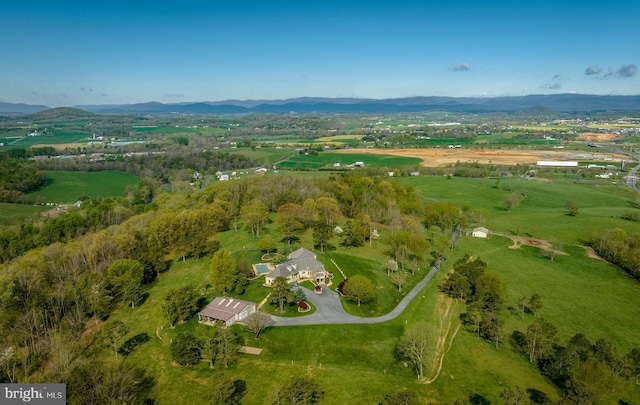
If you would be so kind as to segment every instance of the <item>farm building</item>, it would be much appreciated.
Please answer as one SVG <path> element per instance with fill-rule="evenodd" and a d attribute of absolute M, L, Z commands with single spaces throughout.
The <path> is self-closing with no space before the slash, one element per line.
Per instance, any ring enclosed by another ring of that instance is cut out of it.
<path fill-rule="evenodd" d="M 300 248 L 289 255 L 287 260 L 277 265 L 274 270 L 265 275 L 265 284 L 270 286 L 276 277 L 281 276 L 287 278 L 290 282 L 306 279 L 321 283 L 325 283 L 325 270 L 323 264 L 316 259 L 316 255 L 312 252 L 304 248 Z"/>
<path fill-rule="evenodd" d="M 577 167 L 579 162 L 575 161 L 537 161 L 537 166 L 541 166 L 562 167 Z"/>
<path fill-rule="evenodd" d="M 209 325 L 213 325 L 219 321 L 224 322 L 225 326 L 230 326 L 237 322 L 241 321 L 250 315 L 256 312 L 256 304 L 254 303 L 237 299 L 225 297 L 217 297 L 205 308 L 199 312 L 198 317 L 199 323 L 204 323 Z"/>
<path fill-rule="evenodd" d="M 487 238 L 489 234 L 489 230 L 487 228 L 483 227 L 474 228 L 471 234 L 472 237 L 483 238 Z"/>

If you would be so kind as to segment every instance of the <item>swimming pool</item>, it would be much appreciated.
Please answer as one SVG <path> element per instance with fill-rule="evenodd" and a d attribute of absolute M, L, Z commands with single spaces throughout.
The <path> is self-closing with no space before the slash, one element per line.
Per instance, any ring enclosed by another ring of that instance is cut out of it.
<path fill-rule="evenodd" d="M 256 271 L 258 275 L 269 273 L 271 271 L 267 265 L 265 264 L 258 264 L 254 265 Z"/>

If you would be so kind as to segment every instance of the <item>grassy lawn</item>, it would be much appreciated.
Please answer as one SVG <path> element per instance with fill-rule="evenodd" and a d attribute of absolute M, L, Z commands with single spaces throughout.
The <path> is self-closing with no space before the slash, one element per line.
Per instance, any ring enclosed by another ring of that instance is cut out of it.
<path fill-rule="evenodd" d="M 139 179 L 124 172 L 102 171 L 104 172 L 48 172 L 47 175 L 48 184 L 40 190 L 28 194 L 29 201 L 38 201 L 60 203 L 71 203 L 76 201 L 82 196 L 87 196 L 91 198 L 115 196 L 124 196 L 127 185 L 134 185 L 138 183 Z"/>

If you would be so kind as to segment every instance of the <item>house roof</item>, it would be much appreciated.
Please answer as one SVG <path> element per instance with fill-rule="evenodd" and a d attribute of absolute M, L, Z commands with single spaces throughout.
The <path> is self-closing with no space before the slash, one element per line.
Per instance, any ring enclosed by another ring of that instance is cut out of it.
<path fill-rule="evenodd" d="M 217 297 L 205 308 L 199 312 L 199 314 L 212 318 L 220 320 L 227 321 L 243 311 L 248 306 L 255 306 L 255 303 L 233 298 L 223 297 Z"/>
<path fill-rule="evenodd" d="M 300 248 L 289 255 L 289 259 L 277 265 L 274 269 L 265 276 L 272 279 L 281 276 L 287 278 L 300 272 L 310 270 L 316 272 L 316 273 L 325 271 L 323 264 L 316 259 L 316 255 L 312 252 L 304 248 Z"/>
<path fill-rule="evenodd" d="M 473 230 L 474 234 L 476 232 L 482 232 L 488 234 L 489 232 L 489 230 L 487 228 L 483 227 L 478 227 L 474 229 Z"/>
<path fill-rule="evenodd" d="M 295 251 L 289 254 L 288 258 L 291 259 L 297 259 L 310 258 L 315 259 L 316 255 L 312 252 L 309 250 L 305 248 L 300 248 Z"/>

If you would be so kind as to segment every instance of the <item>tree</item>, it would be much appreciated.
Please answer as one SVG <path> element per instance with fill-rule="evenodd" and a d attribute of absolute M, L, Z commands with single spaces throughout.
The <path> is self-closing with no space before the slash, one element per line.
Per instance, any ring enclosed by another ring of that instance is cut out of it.
<path fill-rule="evenodd" d="M 245 318 L 242 322 L 243 327 L 248 331 L 254 333 L 256 341 L 258 339 L 260 334 L 266 329 L 268 328 L 271 323 L 271 319 L 270 315 L 261 311 L 257 311 Z"/>
<path fill-rule="evenodd" d="M 524 404 L 528 402 L 526 396 L 527 394 L 525 390 L 516 385 L 515 387 L 511 388 L 506 388 L 500 393 L 500 397 L 504 405 L 517 405 Z"/>
<path fill-rule="evenodd" d="M 286 303 L 293 302 L 294 298 L 294 294 L 291 290 L 291 286 L 286 278 L 282 276 L 277 276 L 272 283 L 271 302 L 277 304 L 279 307 L 280 312 L 284 312 L 284 304 Z"/>
<path fill-rule="evenodd" d="M 118 343 L 129 331 L 127 327 L 123 322 L 119 321 L 112 321 L 105 324 L 102 329 L 103 337 L 109 341 L 113 346 L 114 351 L 115 355 L 116 363 L 117 365 L 119 363 L 118 356 Z"/>
<path fill-rule="evenodd" d="M 385 268 L 388 276 L 392 274 L 390 273 L 397 271 L 398 269 L 398 264 L 395 260 L 391 259 L 389 259 L 385 264 Z"/>
<path fill-rule="evenodd" d="M 270 236 L 268 235 L 264 235 L 260 241 L 259 244 L 259 248 L 263 251 L 264 251 L 268 254 L 272 251 L 276 249 L 276 243 L 274 239 Z"/>
<path fill-rule="evenodd" d="M 514 192 L 503 196 L 503 208 L 508 211 L 511 211 L 519 206 L 522 200 L 522 194 L 520 193 Z"/>
<path fill-rule="evenodd" d="M 246 383 L 242 380 L 233 380 L 223 373 L 212 377 L 209 398 L 209 403 L 212 405 L 240 405 L 240 401 L 246 391 Z"/>
<path fill-rule="evenodd" d="M 163 304 L 163 311 L 165 318 L 169 321 L 172 329 L 177 321 L 186 321 L 194 312 L 197 308 L 197 297 L 194 288 L 191 286 L 186 286 L 178 290 L 170 290 L 165 297 Z"/>
<path fill-rule="evenodd" d="M 329 242 L 331 238 L 332 234 L 332 227 L 324 221 L 317 221 L 313 227 L 313 233 L 314 247 L 321 250 L 323 253 L 330 248 Z"/>
<path fill-rule="evenodd" d="M 490 341 L 492 341 L 497 349 L 499 348 L 499 344 L 502 340 L 504 336 L 503 321 L 498 317 L 496 312 L 488 311 L 484 310 L 481 315 L 482 319 L 480 326 L 480 334 Z"/>
<path fill-rule="evenodd" d="M 406 273 L 402 271 L 398 271 L 391 274 L 390 276 L 392 283 L 396 285 L 398 287 L 398 291 L 401 292 L 402 285 L 406 282 L 407 277 Z"/>
<path fill-rule="evenodd" d="M 625 372 L 630 376 L 634 377 L 635 383 L 638 384 L 640 377 L 640 348 L 634 348 L 628 353 L 624 357 L 624 364 Z"/>
<path fill-rule="evenodd" d="M 486 273 L 478 278 L 475 286 L 474 299 L 478 301 L 483 311 L 496 312 L 502 308 L 506 294 L 506 288 L 499 273 Z"/>
<path fill-rule="evenodd" d="M 302 231 L 305 227 L 304 220 L 305 215 L 303 207 L 297 204 L 291 203 L 287 203 L 279 207 L 276 218 L 276 222 L 280 225 L 283 237 L 283 241 L 287 241 L 288 245 L 292 242 L 299 240 L 298 233 Z M 314 212 L 315 208 L 313 208 Z"/>
<path fill-rule="evenodd" d="M 413 391 L 404 389 L 391 394 L 387 394 L 382 402 L 380 402 L 380 405 L 416 405 L 420 403 L 420 400 L 417 394 Z"/>
<path fill-rule="evenodd" d="M 534 318 L 537 314 L 537 311 L 544 306 L 543 305 L 542 299 L 540 295 L 536 293 L 535 293 L 528 299 L 527 304 L 527 306 L 530 311 L 534 314 Z"/>
<path fill-rule="evenodd" d="M 455 272 L 450 273 L 443 283 L 442 290 L 452 297 L 461 300 L 463 300 L 471 294 L 471 285 L 468 278 L 457 271 L 453 271 Z"/>
<path fill-rule="evenodd" d="M 451 243 L 449 238 L 445 235 L 441 235 L 437 237 L 432 245 L 432 248 L 436 259 L 443 258 L 447 257 L 451 247 Z"/>
<path fill-rule="evenodd" d="M 140 296 L 140 288 L 144 273 L 144 269 L 141 263 L 135 260 L 127 259 L 119 259 L 112 262 L 105 270 L 107 280 L 113 291 L 116 295 L 133 307 L 139 302 Z"/>
<path fill-rule="evenodd" d="M 276 398 L 272 405 L 300 405 L 313 404 L 319 402 L 323 397 L 324 393 L 318 384 L 312 379 L 308 377 L 294 377 L 294 378 L 284 383 L 280 388 L 276 389 L 275 394 Z"/>
<path fill-rule="evenodd" d="M 401 358 L 408 360 L 414 366 L 418 379 L 423 379 L 423 370 L 426 359 L 431 334 L 426 324 L 416 324 L 407 330 L 404 336 L 402 336 L 397 346 L 397 352 Z"/>
<path fill-rule="evenodd" d="M 319 215 L 330 228 L 332 228 L 335 222 L 342 214 L 338 203 L 335 198 L 327 197 L 320 197 L 316 199 L 316 207 Z"/>
<path fill-rule="evenodd" d="M 538 318 L 528 327 L 525 334 L 528 356 L 531 363 L 536 363 L 539 358 L 549 353 L 553 346 L 557 332 L 557 328 L 552 324 L 543 318 Z"/>
<path fill-rule="evenodd" d="M 357 305 L 360 306 L 362 302 L 368 302 L 374 299 L 376 295 L 375 286 L 371 280 L 361 275 L 356 275 L 346 280 L 342 290 L 347 299 L 357 302 Z"/>
<path fill-rule="evenodd" d="M 247 227 L 251 230 L 252 234 L 256 238 L 260 236 L 260 232 L 262 228 L 267 221 L 269 217 L 269 213 L 267 208 L 262 202 L 258 202 L 253 204 L 243 206 L 240 211 L 241 217 Z"/>
<path fill-rule="evenodd" d="M 215 332 L 210 344 L 214 344 L 210 353 L 215 361 L 223 364 L 226 368 L 238 352 L 240 347 L 238 343 L 237 335 L 229 328 L 215 328 Z"/>
<path fill-rule="evenodd" d="M 572 202 L 571 200 L 566 202 L 565 207 L 569 212 L 569 215 L 572 216 L 578 216 L 579 214 L 579 208 L 577 204 L 573 201 Z"/>
<path fill-rule="evenodd" d="M 181 365 L 190 365 L 197 364 L 201 359 L 202 341 L 192 335 L 188 332 L 183 332 L 176 336 L 170 344 L 170 351 L 172 359 L 177 363 Z"/>
<path fill-rule="evenodd" d="M 575 380 L 568 380 L 565 388 L 562 393 L 562 404 L 573 405 L 587 405 L 594 404 L 597 397 L 595 393 L 585 383 Z"/>
<path fill-rule="evenodd" d="M 210 281 L 213 288 L 225 294 L 229 291 L 233 289 L 238 279 L 236 264 L 234 260 L 231 257 L 228 251 L 224 249 L 219 249 L 213 256 L 210 263 Z"/>

